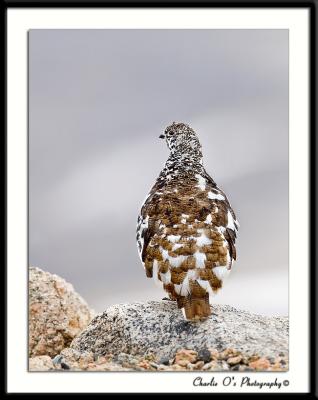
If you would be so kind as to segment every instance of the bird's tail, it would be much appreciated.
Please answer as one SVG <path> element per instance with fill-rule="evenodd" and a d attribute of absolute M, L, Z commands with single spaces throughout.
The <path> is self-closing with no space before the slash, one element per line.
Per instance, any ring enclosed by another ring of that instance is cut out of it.
<path fill-rule="evenodd" d="M 190 295 L 185 299 L 184 304 L 184 315 L 186 320 L 193 321 L 201 321 L 207 319 L 211 314 L 211 312 L 209 302 L 209 295 L 208 293 L 203 297 L 194 297 Z"/>

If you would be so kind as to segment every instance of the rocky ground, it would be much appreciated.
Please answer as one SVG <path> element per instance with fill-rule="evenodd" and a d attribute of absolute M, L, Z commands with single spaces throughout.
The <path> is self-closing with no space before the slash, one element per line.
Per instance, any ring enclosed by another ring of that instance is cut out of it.
<path fill-rule="evenodd" d="M 56 275 L 52 275 L 37 268 L 31 268 L 29 290 L 29 326 L 30 331 L 29 350 L 29 371 L 201 371 L 288 371 L 288 317 L 266 317 L 239 310 L 229 306 L 214 305 L 212 309 L 212 316 L 206 321 L 201 323 L 184 321 L 182 314 L 174 302 L 169 301 L 123 304 L 113 306 L 93 318 L 94 313 L 76 292 L 72 286 Z"/>
<path fill-rule="evenodd" d="M 169 359 L 164 357 L 158 361 L 152 356 L 144 357 L 121 353 L 116 356 L 109 354 L 106 356 L 97 356 L 91 352 L 87 352 L 81 353 L 75 350 L 69 348 L 62 351 L 61 354 L 52 359 L 48 356 L 40 356 L 30 359 L 30 370 L 45 371 L 119 371 L 197 371 L 237 371 L 241 372 L 246 371 L 288 371 L 288 358 L 285 353 L 281 353 L 276 357 L 262 357 L 256 354 L 252 355 L 248 355 L 234 349 L 226 349 L 222 351 L 218 351 L 215 349 L 203 349 L 199 351 L 184 349 L 177 351 L 173 357 Z"/>

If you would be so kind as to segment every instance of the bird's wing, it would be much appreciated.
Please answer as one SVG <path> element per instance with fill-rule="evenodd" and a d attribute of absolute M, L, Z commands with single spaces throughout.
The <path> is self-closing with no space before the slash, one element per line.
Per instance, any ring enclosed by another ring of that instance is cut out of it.
<path fill-rule="evenodd" d="M 144 264 L 146 256 L 146 251 L 150 241 L 156 232 L 155 223 L 155 219 L 153 218 L 154 212 L 154 207 L 156 207 L 156 195 L 154 195 L 156 188 L 155 186 L 150 192 L 144 201 L 140 213 L 138 217 L 137 223 L 136 236 L 138 249 L 141 260 Z"/>
<path fill-rule="evenodd" d="M 152 236 L 151 226 L 150 228 L 149 225 L 149 217 L 146 213 L 141 212 L 144 211 L 142 209 L 140 214 L 138 217 L 136 235 L 138 250 L 140 257 L 143 263 L 145 260 L 145 253 L 148 245 Z"/>
<path fill-rule="evenodd" d="M 205 172 L 203 175 L 207 182 L 206 189 L 208 192 L 208 196 L 210 207 L 208 207 L 215 224 L 220 228 L 225 238 L 228 243 L 230 256 L 236 261 L 236 251 L 235 244 L 237 233 L 239 226 L 236 216 L 225 193 L 220 189 L 217 186 L 213 179 Z"/>

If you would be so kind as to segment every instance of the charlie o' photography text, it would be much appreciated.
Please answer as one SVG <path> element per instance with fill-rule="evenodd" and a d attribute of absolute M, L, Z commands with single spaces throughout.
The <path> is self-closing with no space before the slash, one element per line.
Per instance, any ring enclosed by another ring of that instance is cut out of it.
<path fill-rule="evenodd" d="M 267 388 L 271 389 L 274 388 L 280 389 L 284 386 L 285 387 L 289 385 L 289 381 L 285 379 L 280 381 L 276 378 L 273 380 L 261 380 L 258 378 L 253 378 L 246 376 L 243 377 L 227 376 L 221 379 L 218 379 L 213 376 L 213 377 L 209 379 L 205 379 L 198 375 L 193 381 L 193 386 L 198 387 L 203 387 L 208 386 L 215 387 L 219 386 L 228 387 L 237 387 L 241 388 L 252 387 L 256 387 L 260 389 Z"/>

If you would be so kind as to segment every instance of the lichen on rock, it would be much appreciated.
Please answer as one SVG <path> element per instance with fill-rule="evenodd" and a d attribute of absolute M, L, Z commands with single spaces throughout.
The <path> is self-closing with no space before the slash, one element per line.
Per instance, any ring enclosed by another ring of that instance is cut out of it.
<path fill-rule="evenodd" d="M 247 355 L 257 354 L 261 357 L 277 357 L 281 351 L 288 353 L 288 317 L 270 317 L 254 314 L 225 305 L 214 305 L 211 317 L 202 323 L 185 321 L 176 304 L 170 301 L 150 301 L 145 303 L 120 304 L 110 307 L 105 311 L 94 318 L 85 330 L 72 341 L 71 348 L 81 352 L 89 351 L 99 356 L 104 356 L 110 353 L 116 355 L 123 353 L 142 356 L 152 355 L 157 361 L 163 358 L 172 358 L 179 349 L 191 350 L 198 352 L 204 349 L 213 348 L 222 353 L 224 349 L 236 348 L 236 352 L 231 352 L 233 366 L 239 360 L 235 358 L 241 352 Z M 188 358 L 190 365 L 195 353 L 187 352 L 178 358 Z M 224 354 L 224 358 L 229 358 L 228 354 Z M 185 364 L 185 360 L 180 363 Z"/>

